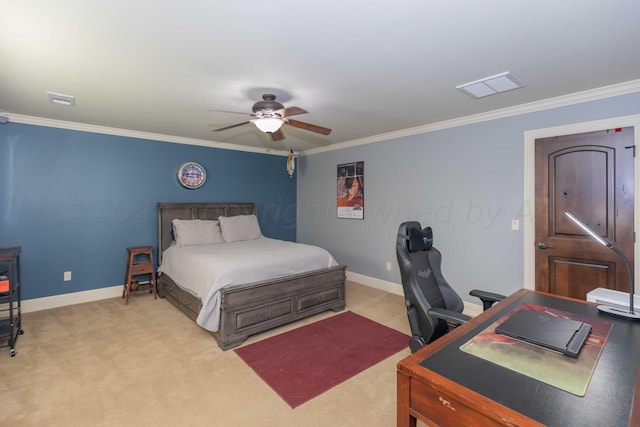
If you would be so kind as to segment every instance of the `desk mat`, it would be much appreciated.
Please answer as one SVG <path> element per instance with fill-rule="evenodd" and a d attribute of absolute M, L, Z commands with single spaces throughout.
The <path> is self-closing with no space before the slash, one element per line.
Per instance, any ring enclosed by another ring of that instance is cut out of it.
<path fill-rule="evenodd" d="M 613 327 L 613 323 L 599 318 L 579 315 L 537 305 L 528 303 L 524 303 L 504 316 L 461 346 L 460 350 L 517 372 L 581 397 L 585 395 L 591 378 L 598 360 Z M 495 328 L 507 319 L 516 311 L 521 309 L 536 311 L 551 315 L 584 322 L 592 325 L 592 329 L 577 358 L 568 357 L 559 353 L 529 344 L 495 333 Z"/>

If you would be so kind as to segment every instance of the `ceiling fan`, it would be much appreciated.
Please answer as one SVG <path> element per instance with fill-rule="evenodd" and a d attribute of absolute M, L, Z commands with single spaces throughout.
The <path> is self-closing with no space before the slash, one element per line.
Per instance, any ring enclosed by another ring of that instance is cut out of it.
<path fill-rule="evenodd" d="M 250 120 L 213 130 L 214 132 L 222 131 L 247 124 L 252 123 L 261 131 L 270 135 L 273 141 L 277 141 L 285 139 L 281 126 L 284 124 L 306 130 L 326 135 L 330 134 L 331 129 L 300 121 L 289 118 L 295 115 L 307 113 L 307 111 L 299 107 L 291 107 L 285 108 L 281 103 L 276 101 L 276 96 L 272 94 L 264 94 L 261 101 L 256 102 L 252 108 L 253 113 L 248 115 L 255 118 Z M 220 110 L 213 110 L 213 111 L 234 113 L 239 114 L 247 114 L 232 111 Z"/>

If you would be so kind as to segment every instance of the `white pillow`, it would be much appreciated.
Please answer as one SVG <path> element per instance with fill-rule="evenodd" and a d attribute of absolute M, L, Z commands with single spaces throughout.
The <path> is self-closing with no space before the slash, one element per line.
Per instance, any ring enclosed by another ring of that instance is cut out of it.
<path fill-rule="evenodd" d="M 185 220 L 175 219 L 172 221 L 175 243 L 179 246 L 186 246 L 224 243 L 218 220 Z"/>
<path fill-rule="evenodd" d="M 261 231 L 259 225 L 256 215 L 237 215 L 239 216 L 227 217 L 222 216 L 218 218 L 222 232 L 223 237 L 225 242 L 231 242 L 247 240 L 253 240 L 262 237 Z"/>

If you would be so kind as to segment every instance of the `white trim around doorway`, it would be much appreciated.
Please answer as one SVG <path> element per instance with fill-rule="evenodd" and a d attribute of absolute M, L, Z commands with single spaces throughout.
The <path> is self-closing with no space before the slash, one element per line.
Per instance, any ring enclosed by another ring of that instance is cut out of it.
<path fill-rule="evenodd" d="M 524 133 L 524 195 L 523 208 L 524 252 L 524 289 L 535 289 L 535 166 L 535 139 L 575 134 L 622 127 L 634 127 L 634 145 L 640 141 L 640 115 L 626 116 L 540 129 L 531 130 Z M 634 229 L 638 231 L 640 223 L 640 152 L 635 156 L 634 179 L 635 191 L 634 198 Z M 637 244 L 634 244 L 634 265 L 639 265 L 640 255 L 637 249 Z M 638 275 L 635 275 L 635 288 L 638 289 Z"/>

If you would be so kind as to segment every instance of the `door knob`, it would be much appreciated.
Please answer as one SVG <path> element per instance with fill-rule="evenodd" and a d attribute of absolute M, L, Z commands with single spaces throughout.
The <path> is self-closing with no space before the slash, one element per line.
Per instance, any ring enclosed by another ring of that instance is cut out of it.
<path fill-rule="evenodd" d="M 548 245 L 544 244 L 546 243 L 540 242 L 537 244 L 538 248 L 543 249 L 553 249 L 553 246 Z"/>

